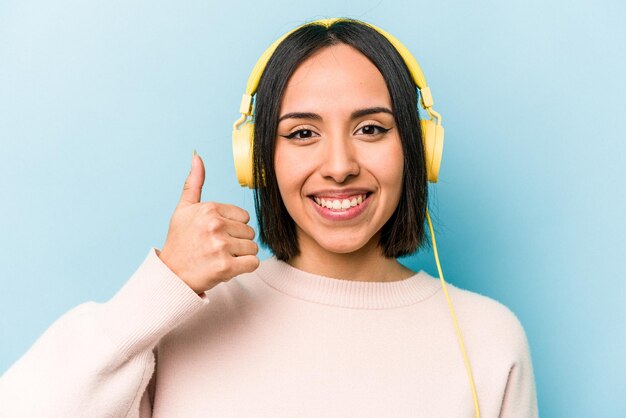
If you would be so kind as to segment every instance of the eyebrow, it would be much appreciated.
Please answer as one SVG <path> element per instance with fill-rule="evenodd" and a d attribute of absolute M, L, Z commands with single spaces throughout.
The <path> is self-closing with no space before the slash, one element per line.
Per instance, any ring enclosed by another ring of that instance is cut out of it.
<path fill-rule="evenodd" d="M 360 117 L 372 114 L 382 113 L 386 113 L 394 115 L 392 111 L 388 108 L 384 107 L 371 107 L 357 110 L 351 113 L 351 119 L 356 119 Z M 324 119 L 318 114 L 310 112 L 292 112 L 281 116 L 278 121 L 280 123 L 282 120 L 290 118 L 295 119 L 311 119 L 321 121 Z"/>

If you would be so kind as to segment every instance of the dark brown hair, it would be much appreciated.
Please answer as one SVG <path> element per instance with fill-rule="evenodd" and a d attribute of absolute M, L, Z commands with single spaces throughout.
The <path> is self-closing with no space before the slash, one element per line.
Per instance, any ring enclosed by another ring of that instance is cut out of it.
<path fill-rule="evenodd" d="M 417 89 L 403 59 L 387 38 L 374 29 L 355 19 L 338 20 L 328 27 L 317 24 L 306 24 L 285 38 L 272 55 L 260 79 L 254 102 L 255 110 L 254 145 L 254 183 L 260 184 L 260 173 L 264 172 L 265 187 L 256 188 L 254 194 L 260 242 L 271 250 L 278 259 L 286 261 L 300 252 L 296 234 L 296 227 L 281 198 L 274 170 L 274 155 L 281 98 L 290 77 L 299 65 L 311 55 L 322 48 L 342 43 L 352 46 L 363 54 L 378 68 L 386 82 L 402 144 L 404 157 L 404 171 L 402 192 L 397 208 L 382 228 L 379 244 L 387 258 L 394 258 L 413 253 L 422 245 L 425 235 L 424 221 L 427 202 L 427 177 L 419 118 Z"/>

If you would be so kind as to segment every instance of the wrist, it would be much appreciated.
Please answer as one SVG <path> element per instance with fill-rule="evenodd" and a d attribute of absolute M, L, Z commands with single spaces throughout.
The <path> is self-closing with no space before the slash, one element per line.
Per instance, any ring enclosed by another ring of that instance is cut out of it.
<path fill-rule="evenodd" d="M 169 264 L 167 260 L 167 257 L 164 257 L 162 253 L 159 249 L 155 248 L 156 254 L 158 257 L 168 268 L 173 273 L 182 281 L 196 293 L 199 297 L 203 298 L 205 294 L 205 290 L 197 290 L 197 289 L 193 287 L 183 279 L 182 278 Z"/>

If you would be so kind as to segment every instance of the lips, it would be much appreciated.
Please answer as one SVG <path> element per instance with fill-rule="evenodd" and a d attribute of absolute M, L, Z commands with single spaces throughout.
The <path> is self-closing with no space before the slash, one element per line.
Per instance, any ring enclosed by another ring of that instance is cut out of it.
<path fill-rule="evenodd" d="M 373 192 L 368 192 L 363 194 L 357 193 L 341 193 L 336 192 L 329 196 L 327 192 L 322 198 L 316 195 L 309 196 L 311 203 L 318 214 L 329 220 L 338 221 L 349 220 L 355 218 L 364 212 L 370 201 L 369 197 Z"/>
<path fill-rule="evenodd" d="M 326 196 L 322 197 L 314 196 L 313 199 L 319 206 L 333 210 L 344 210 L 360 205 L 367 198 L 367 194 L 359 194 L 357 195 L 347 196 L 340 198 L 335 198 Z"/>

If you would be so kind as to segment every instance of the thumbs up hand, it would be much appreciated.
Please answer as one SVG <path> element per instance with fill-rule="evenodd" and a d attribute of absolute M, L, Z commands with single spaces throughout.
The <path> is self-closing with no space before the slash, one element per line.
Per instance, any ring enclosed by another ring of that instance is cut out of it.
<path fill-rule="evenodd" d="M 205 171 L 202 159 L 194 152 L 191 170 L 186 180 L 180 200 L 171 218 L 167 238 L 162 250 L 156 252 L 160 259 L 180 278 L 198 294 L 200 294 L 222 282 L 227 281 L 240 274 L 253 271 L 259 266 L 258 247 L 253 240 L 255 232 L 248 224 L 250 217 L 246 210 L 233 205 L 211 202 L 200 202 L 202 188 L 205 177 Z"/>

